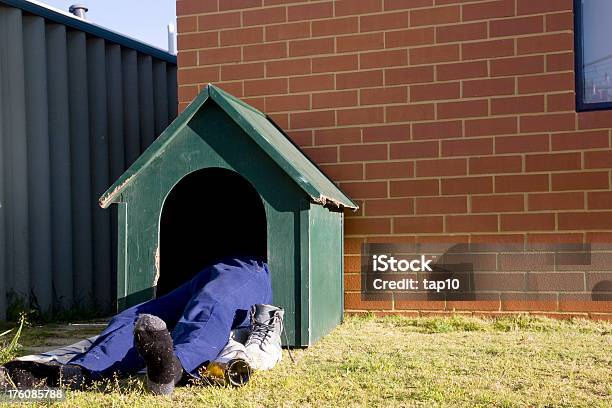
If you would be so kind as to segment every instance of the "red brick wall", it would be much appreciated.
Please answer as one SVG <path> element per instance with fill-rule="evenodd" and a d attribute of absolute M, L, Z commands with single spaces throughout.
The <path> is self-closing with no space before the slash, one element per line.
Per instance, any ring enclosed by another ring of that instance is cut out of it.
<path fill-rule="evenodd" d="M 412 243 L 436 241 L 471 242 L 612 242 L 611 139 L 612 111 L 575 113 L 572 0 L 509 0 L 487 1 L 434 0 L 349 0 L 327 1 L 239 0 L 177 0 L 179 101 L 182 110 L 205 84 L 211 81 L 271 115 L 322 169 L 362 206 L 357 214 L 346 214 L 346 307 L 348 311 L 371 310 L 416 313 L 428 309 L 494 313 L 520 309 L 534 312 L 611 317 L 612 302 L 591 302 L 587 286 L 584 293 L 554 293 L 554 300 L 548 303 L 462 302 L 435 302 L 405 305 L 400 302 L 360 302 L 359 263 L 360 243 L 395 241 Z"/>

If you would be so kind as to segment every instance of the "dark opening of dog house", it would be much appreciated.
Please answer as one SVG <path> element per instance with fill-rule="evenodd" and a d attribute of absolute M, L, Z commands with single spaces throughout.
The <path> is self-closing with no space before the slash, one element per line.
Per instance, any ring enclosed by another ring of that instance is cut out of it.
<path fill-rule="evenodd" d="M 112 203 L 118 204 L 118 309 L 170 292 L 208 264 L 226 256 L 253 255 L 266 259 L 272 275 L 273 302 L 285 309 L 285 326 L 288 346 L 310 345 L 341 322 L 343 310 L 343 213 L 345 209 L 355 210 L 357 206 L 306 157 L 268 117 L 242 101 L 209 84 L 198 96 L 100 199 L 100 205 L 107 207 Z"/>
<path fill-rule="evenodd" d="M 160 274 L 157 283 L 156 296 L 162 296 L 190 279 L 206 266 L 229 256 L 254 256 L 266 260 L 267 239 L 265 210 L 257 191 L 240 175 L 230 170 L 218 168 L 209 168 L 196 171 L 185 176 L 170 192 L 164 203 L 160 223 Z"/>

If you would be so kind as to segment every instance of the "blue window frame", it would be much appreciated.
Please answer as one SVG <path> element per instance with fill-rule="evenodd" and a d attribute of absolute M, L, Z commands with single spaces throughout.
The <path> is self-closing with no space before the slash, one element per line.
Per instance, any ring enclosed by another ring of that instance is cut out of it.
<path fill-rule="evenodd" d="M 612 40 L 612 0 L 574 0 L 574 12 L 575 22 L 574 26 L 575 48 L 576 106 L 578 111 L 606 109 L 612 109 Z"/>

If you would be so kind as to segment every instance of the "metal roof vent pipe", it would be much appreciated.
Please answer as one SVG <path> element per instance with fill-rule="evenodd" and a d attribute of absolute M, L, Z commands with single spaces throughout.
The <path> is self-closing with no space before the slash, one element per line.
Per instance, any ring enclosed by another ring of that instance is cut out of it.
<path fill-rule="evenodd" d="M 84 20 L 87 20 L 86 14 L 88 10 L 86 6 L 78 4 L 74 4 L 69 7 L 69 12 L 80 18 Z"/>
<path fill-rule="evenodd" d="M 168 41 L 168 52 L 171 54 L 176 55 L 176 33 L 175 29 L 174 24 L 171 23 L 167 25 Z"/>

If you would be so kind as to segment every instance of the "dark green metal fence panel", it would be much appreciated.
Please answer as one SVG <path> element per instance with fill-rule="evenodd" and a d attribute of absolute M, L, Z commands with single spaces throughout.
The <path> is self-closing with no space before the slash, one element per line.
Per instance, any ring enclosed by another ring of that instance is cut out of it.
<path fill-rule="evenodd" d="M 2 105 L 4 125 L 2 130 L 4 134 L 2 147 L 5 163 L 5 193 L 6 201 L 5 224 L 6 283 L 8 291 L 14 291 L 28 297 L 30 291 L 29 242 L 28 192 L 26 114 L 22 19 L 22 12 L 18 9 L 0 6 L 0 79 L 3 84 Z"/>
<path fill-rule="evenodd" d="M 157 136 L 164 130 L 168 123 L 168 117 L 169 113 L 167 93 L 167 76 L 166 63 L 162 61 L 153 61 L 153 98 L 155 125 L 154 132 Z M 113 181 L 117 179 L 114 177 Z"/>
<path fill-rule="evenodd" d="M 173 119 L 177 117 L 178 113 L 178 95 L 177 72 L 177 65 L 166 64 L 167 74 L 167 82 L 168 108 L 169 109 L 168 116 L 168 123 L 170 123 Z"/>
<path fill-rule="evenodd" d="M 107 90 L 105 48 L 104 40 L 97 38 L 87 38 L 87 59 L 90 130 L 89 132 L 90 140 L 91 196 L 86 200 L 92 209 L 93 253 L 93 299 L 96 305 L 103 309 L 110 310 L 110 302 L 112 298 L 111 278 L 111 249 L 110 212 L 101 211 L 94 198 L 109 184 L 109 167 L 110 161 L 108 135 L 108 117 L 106 95 Z"/>
<path fill-rule="evenodd" d="M 151 56 L 139 54 L 137 59 L 138 69 L 138 96 L 139 106 L 140 128 L 140 133 L 141 151 L 144 151 L 151 143 L 154 139 L 154 113 L 153 90 L 153 82 L 152 61 Z"/>
<path fill-rule="evenodd" d="M 34 16 L 23 16 L 23 24 L 24 54 L 26 115 L 28 181 L 29 203 L 28 201 L 29 221 L 30 292 L 32 302 L 43 310 L 50 309 L 52 301 L 52 293 L 48 289 L 52 287 L 51 226 L 51 207 L 49 174 L 50 170 L 46 60 L 45 26 L 44 19 Z"/>
<path fill-rule="evenodd" d="M 7 297 L 40 307 L 41 311 L 61 311 L 71 307 L 92 308 L 114 304 L 117 290 L 117 232 L 116 213 L 98 208 L 97 198 L 140 154 L 177 114 L 175 57 L 80 20 L 26 2 L 0 0 L 0 319 L 4 319 L 8 307 Z"/>
<path fill-rule="evenodd" d="M 114 180 L 121 175 L 125 168 L 126 163 L 125 156 L 125 147 L 123 123 L 124 123 L 124 108 L 122 96 L 122 90 L 123 82 L 121 61 L 121 47 L 115 44 L 110 44 L 106 43 L 106 91 L 108 122 L 108 128 L 107 126 L 109 146 L 110 179 Z"/>
<path fill-rule="evenodd" d="M 92 269 L 93 271 L 91 205 L 86 197 L 91 197 L 89 151 L 89 104 L 87 78 L 86 34 L 79 32 L 69 31 L 68 36 L 68 56 L 69 100 L 71 156 L 71 165 L 72 206 L 73 212 L 72 216 L 74 260 L 74 301 L 80 306 L 86 304 L 92 293 Z"/>
<path fill-rule="evenodd" d="M 70 179 L 71 170 L 70 151 L 70 134 L 68 88 L 68 62 L 66 29 L 63 25 L 55 24 L 46 24 L 46 48 L 55 52 L 46 52 L 47 64 L 48 107 L 49 122 L 48 129 L 50 141 L 50 154 L 51 216 L 53 288 L 57 308 L 66 308 L 71 306 L 74 298 L 73 285 L 73 268 L 72 261 L 73 257 L 71 183 L 65 181 Z"/>
<path fill-rule="evenodd" d="M 125 144 L 123 128 L 124 118 L 124 110 L 122 94 L 122 70 L 121 47 L 116 44 L 106 43 L 106 58 L 107 98 L 108 130 L 110 174 L 110 179 L 114 180 L 122 173 L 125 168 L 126 163 L 125 154 Z M 111 260 L 117 260 L 117 209 L 112 209 L 110 214 L 111 222 L 111 238 L 110 242 L 111 254 Z M 110 279 L 111 290 L 117 287 L 117 282 L 116 263 L 111 263 L 110 267 L 111 281 Z M 114 293 L 111 297 L 114 301 Z"/>
<path fill-rule="evenodd" d="M 140 144 L 140 113 L 138 91 L 138 76 L 137 51 L 126 49 L 122 49 L 122 84 L 123 94 L 124 116 L 125 150 L 126 168 L 134 162 L 138 157 L 141 151 Z"/>

